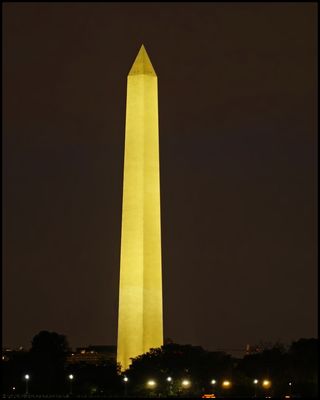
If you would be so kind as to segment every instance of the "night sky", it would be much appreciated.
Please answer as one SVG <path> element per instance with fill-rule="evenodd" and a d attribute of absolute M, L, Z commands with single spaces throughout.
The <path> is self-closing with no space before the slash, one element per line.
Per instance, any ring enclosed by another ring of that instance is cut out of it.
<path fill-rule="evenodd" d="M 317 337 L 316 196 L 317 135 L 316 58 L 316 3 L 310 3 L 144 3 L 59 3 L 5 3 L 3 7 L 3 176 L 4 180 L 3 231 L 3 346 L 30 346 L 31 338 L 42 329 L 66 334 L 72 347 L 93 344 L 116 344 L 125 120 L 126 78 L 141 44 L 145 45 L 158 77 L 159 105 L 164 322 L 164 336 L 182 344 L 200 345 L 209 350 L 242 348 L 263 341 L 289 343 L 301 337 Z"/>

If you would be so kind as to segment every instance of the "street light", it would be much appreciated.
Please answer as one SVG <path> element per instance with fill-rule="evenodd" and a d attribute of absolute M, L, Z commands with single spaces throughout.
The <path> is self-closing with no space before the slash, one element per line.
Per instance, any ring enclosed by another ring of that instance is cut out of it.
<path fill-rule="evenodd" d="M 173 393 L 172 390 L 172 383 L 173 381 L 171 376 L 168 376 L 166 379 L 167 383 L 168 382 L 169 389 L 168 391 L 170 397 Z"/>
<path fill-rule="evenodd" d="M 291 398 L 292 392 L 292 382 L 290 382 L 288 383 L 289 387 L 289 394 Z"/>
<path fill-rule="evenodd" d="M 29 374 L 25 374 L 24 378 L 26 383 L 26 387 L 25 394 L 28 394 L 29 393 L 28 388 L 28 382 L 30 378 L 30 375 Z"/>
<path fill-rule="evenodd" d="M 129 381 L 128 377 L 124 376 L 123 380 L 124 384 L 125 392 L 125 398 L 127 395 L 127 382 Z"/>
<path fill-rule="evenodd" d="M 69 377 L 70 385 L 69 393 L 71 396 L 72 392 L 72 384 L 74 377 L 74 375 L 73 374 L 69 374 L 68 379 Z"/>
<path fill-rule="evenodd" d="M 218 382 L 214 379 L 211 380 L 211 385 L 214 385 Z"/>
<path fill-rule="evenodd" d="M 182 386 L 185 388 L 189 388 L 191 384 L 191 382 L 189 380 L 185 379 L 182 381 Z"/>
<path fill-rule="evenodd" d="M 253 383 L 255 387 L 254 396 L 255 397 L 257 397 L 257 386 L 259 381 L 257 380 L 259 379 L 254 379 Z"/>
<path fill-rule="evenodd" d="M 263 380 L 262 384 L 263 388 L 267 389 L 271 387 L 271 381 L 266 379 L 264 380 Z"/>
<path fill-rule="evenodd" d="M 156 382 L 154 380 L 151 380 L 147 381 L 147 386 L 150 388 L 155 388 L 156 386 Z"/>
<path fill-rule="evenodd" d="M 231 382 L 228 380 L 224 380 L 222 383 L 222 387 L 228 389 L 231 387 Z"/>

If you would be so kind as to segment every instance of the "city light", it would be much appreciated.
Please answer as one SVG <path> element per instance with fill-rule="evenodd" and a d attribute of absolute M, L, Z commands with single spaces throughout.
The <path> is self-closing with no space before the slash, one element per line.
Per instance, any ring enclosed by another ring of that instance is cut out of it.
<path fill-rule="evenodd" d="M 147 386 L 151 388 L 154 388 L 156 386 L 156 382 L 154 380 L 150 380 L 147 382 Z"/>
<path fill-rule="evenodd" d="M 124 394 L 126 398 L 127 396 L 127 383 L 129 380 L 127 376 L 125 376 L 123 377 L 124 387 L 124 392 L 125 392 Z"/>
<path fill-rule="evenodd" d="M 25 374 L 24 376 L 25 382 L 25 386 L 26 384 L 25 389 L 25 394 L 29 394 L 28 386 L 28 382 L 30 378 L 30 375 L 29 374 Z"/>
<path fill-rule="evenodd" d="M 255 399 L 257 396 L 257 385 L 259 381 L 257 380 L 259 379 L 254 379 L 253 384 L 255 385 L 254 394 Z"/>
<path fill-rule="evenodd" d="M 288 383 L 289 387 L 289 398 L 291 398 L 292 392 L 292 382 L 291 381 Z"/>
<path fill-rule="evenodd" d="M 216 384 L 216 380 L 214 378 L 212 381 L 211 379 L 211 384 L 214 385 Z"/>
<path fill-rule="evenodd" d="M 74 375 L 73 374 L 69 374 L 68 377 L 70 382 L 69 393 L 71 396 L 72 392 L 72 384 L 74 377 Z"/>
<path fill-rule="evenodd" d="M 263 380 L 262 385 L 263 387 L 267 389 L 268 388 L 271 386 L 271 381 L 267 380 Z"/>
<path fill-rule="evenodd" d="M 182 382 L 182 386 L 185 388 L 189 387 L 191 384 L 192 383 L 188 380 L 183 380 Z"/>
<path fill-rule="evenodd" d="M 173 381 L 172 380 L 172 379 L 169 375 L 169 378 L 168 376 L 166 380 L 169 382 Z"/>
<path fill-rule="evenodd" d="M 230 388 L 231 386 L 231 382 L 229 380 L 225 380 L 222 382 L 222 386 L 225 388 Z"/>

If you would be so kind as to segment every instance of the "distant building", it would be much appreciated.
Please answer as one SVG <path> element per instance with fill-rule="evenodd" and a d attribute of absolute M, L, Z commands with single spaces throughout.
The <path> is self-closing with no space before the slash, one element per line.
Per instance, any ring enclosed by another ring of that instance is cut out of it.
<path fill-rule="evenodd" d="M 116 350 L 117 350 L 116 346 L 108 345 L 91 345 L 87 347 L 81 347 L 77 348 L 75 352 L 70 353 L 67 358 L 67 362 L 69 365 L 83 363 L 87 364 L 98 365 L 102 364 L 107 361 L 116 360 Z"/>
<path fill-rule="evenodd" d="M 245 355 L 247 355 L 259 353 L 263 351 L 264 350 L 262 346 L 263 345 L 253 345 L 247 344 L 246 347 Z"/>
<path fill-rule="evenodd" d="M 2 361 L 5 362 L 9 361 L 16 357 L 26 353 L 26 350 L 21 346 L 18 348 L 13 349 L 11 348 L 3 348 L 2 351 Z"/>

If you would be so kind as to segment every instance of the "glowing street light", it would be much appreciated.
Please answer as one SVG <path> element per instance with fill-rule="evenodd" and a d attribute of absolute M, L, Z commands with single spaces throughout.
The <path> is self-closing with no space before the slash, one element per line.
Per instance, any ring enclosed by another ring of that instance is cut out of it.
<path fill-rule="evenodd" d="M 155 388 L 156 386 L 156 382 L 154 380 L 151 380 L 147 381 L 147 386 L 150 388 Z"/>
<path fill-rule="evenodd" d="M 231 382 L 228 380 L 224 380 L 222 383 L 222 387 L 228 389 L 231 387 Z"/>
<path fill-rule="evenodd" d="M 171 397 L 172 393 L 172 385 L 173 381 L 171 376 L 168 376 L 166 379 L 167 383 L 168 381 L 169 389 L 169 394 Z"/>
<path fill-rule="evenodd" d="M 72 384 L 74 377 L 74 375 L 73 374 L 69 374 L 68 376 L 70 383 L 69 395 L 70 394 L 72 394 Z"/>
<path fill-rule="evenodd" d="M 187 388 L 189 388 L 191 386 L 191 382 L 189 380 L 185 379 L 182 381 L 182 387 Z"/>
<path fill-rule="evenodd" d="M 29 393 L 28 388 L 28 384 L 30 377 L 30 375 L 29 374 L 25 374 L 24 377 L 26 383 L 26 387 L 25 394 L 28 394 Z"/>
<path fill-rule="evenodd" d="M 124 384 L 125 394 L 125 398 L 127 395 L 127 384 L 129 380 L 127 376 L 124 376 L 123 380 Z"/>
<path fill-rule="evenodd" d="M 214 385 L 218 382 L 214 379 L 212 379 L 211 382 L 212 385 Z"/>
<path fill-rule="evenodd" d="M 262 384 L 263 388 L 267 389 L 271 387 L 271 381 L 266 379 L 264 380 L 263 380 Z"/>
<path fill-rule="evenodd" d="M 255 397 L 257 397 L 257 386 L 259 382 L 258 379 L 254 379 L 253 383 L 255 387 L 254 396 Z"/>

